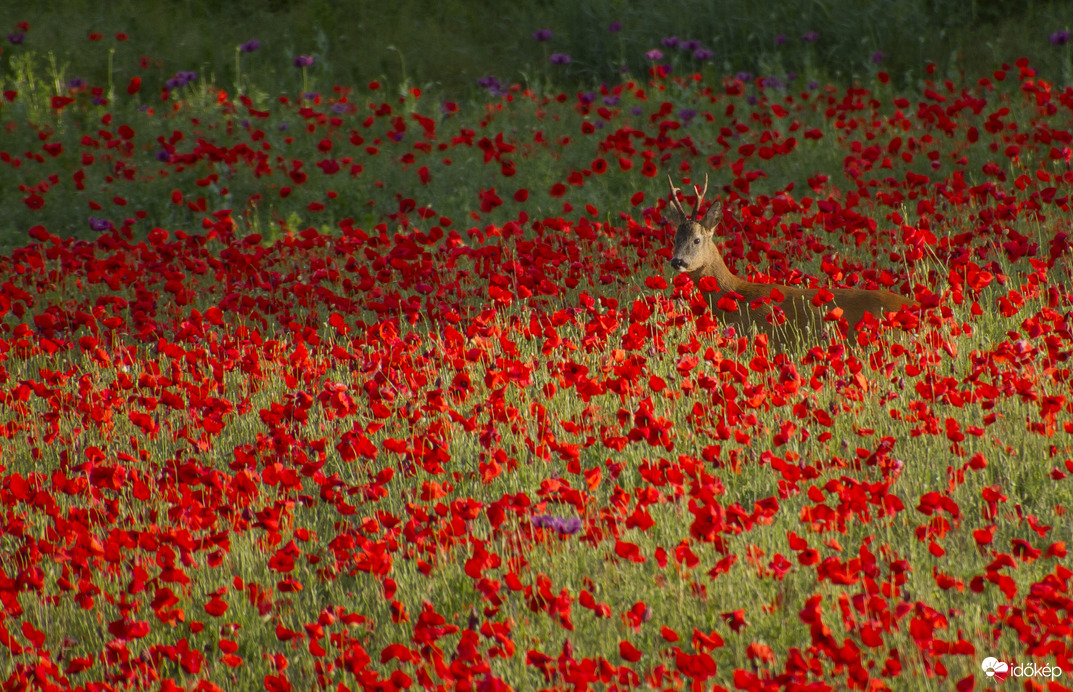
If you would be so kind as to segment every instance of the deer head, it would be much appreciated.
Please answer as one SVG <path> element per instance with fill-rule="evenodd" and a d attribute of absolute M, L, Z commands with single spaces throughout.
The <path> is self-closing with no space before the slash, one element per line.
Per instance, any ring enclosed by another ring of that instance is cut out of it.
<path fill-rule="evenodd" d="M 710 261 L 711 252 L 715 249 L 712 243 L 714 229 L 721 215 L 718 205 L 713 204 L 701 220 L 697 217 L 707 191 L 708 181 L 706 174 L 704 189 L 698 195 L 691 215 L 687 215 L 677 196 L 679 191 L 668 176 L 671 194 L 671 205 L 664 210 L 665 219 L 676 227 L 673 256 L 671 260 L 671 266 L 682 272 L 691 272 L 699 269 Z"/>

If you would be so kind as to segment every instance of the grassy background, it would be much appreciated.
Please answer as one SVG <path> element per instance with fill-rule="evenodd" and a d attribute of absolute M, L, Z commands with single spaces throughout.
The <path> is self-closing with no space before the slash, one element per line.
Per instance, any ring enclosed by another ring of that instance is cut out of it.
<path fill-rule="evenodd" d="M 653 63 L 645 53 L 658 48 L 675 75 L 698 73 L 713 87 L 729 75 L 753 76 L 750 93 L 759 94 L 759 79 L 773 76 L 792 95 L 817 84 L 874 83 L 880 69 L 890 76 L 889 89 L 917 93 L 926 79 L 970 81 L 1020 57 L 1027 57 L 1042 79 L 1060 86 L 1072 80 L 1071 44 L 1053 46 L 1047 37 L 1068 26 L 1063 3 L 929 0 L 859 3 L 854 0 L 796 1 L 772 4 L 729 0 L 713 11 L 710 3 L 685 0 L 658 5 L 624 0 L 598 0 L 589 3 L 402 0 L 394 5 L 350 0 L 159 2 L 69 0 L 0 7 L 0 74 L 0 89 L 19 93 L 17 101 L 3 107 L 7 136 L 0 149 L 17 157 L 45 136 L 73 151 L 94 118 L 111 111 L 135 129 L 137 145 L 130 156 L 139 169 L 148 169 L 160 149 L 155 142 L 176 127 L 165 111 L 183 100 L 182 119 L 213 105 L 217 89 L 252 96 L 256 106 L 272 113 L 262 125 L 278 153 L 296 156 L 317 141 L 287 128 L 298 124 L 295 114 L 273 108 L 278 95 L 316 92 L 333 101 L 347 88 L 360 116 L 384 101 L 406 114 L 416 111 L 444 122 L 442 130 L 481 129 L 493 98 L 476 81 L 488 75 L 551 95 L 591 90 L 600 98 L 632 80 L 644 84 Z M 197 222 L 167 201 L 173 189 L 186 189 L 211 171 L 193 168 L 135 180 L 101 180 L 49 210 L 51 232 L 88 235 L 86 204 L 119 194 L 146 214 L 144 227 Z M 52 179 L 68 181 L 77 168 L 68 160 L 47 157 L 28 171 L 0 165 L 0 250 L 17 248 L 42 215 L 27 211 L 23 186 Z M 265 180 L 240 169 L 217 206 L 240 207 L 263 192 L 263 203 L 245 213 L 252 229 L 269 237 L 287 220 L 292 228 L 310 219 L 298 211 L 320 192 L 298 194 L 284 203 Z M 434 196 L 438 212 L 458 221 L 473 208 L 473 195 L 490 184 L 478 161 L 458 158 L 449 173 L 429 157 L 434 181 L 421 205 Z M 351 207 L 315 220 L 329 224 L 346 215 L 369 225 L 395 210 L 398 169 L 380 168 L 373 187 L 363 186 Z M 791 182 L 801 188 L 813 173 L 840 165 L 835 151 L 826 146 L 805 146 L 786 171 L 773 161 L 753 192 L 767 195 Z M 521 188 L 544 191 L 571 170 L 586 170 L 593 147 L 545 150 L 550 166 L 524 166 L 506 194 Z M 543 128 L 551 139 L 576 135 L 559 117 L 533 125 L 544 107 L 526 105 L 493 115 L 526 137 Z M 74 79 L 113 98 L 107 106 L 53 119 L 48 98 L 69 93 Z M 634 190 L 620 178 L 604 178 L 587 188 L 588 202 L 605 209 L 621 208 Z M 675 115 L 697 107 L 696 95 L 671 88 L 657 96 L 673 104 Z M 712 56 L 699 62 L 688 52 L 662 45 L 664 37 L 698 41 Z M 220 144 L 242 140 L 245 134 L 220 131 L 211 122 L 195 129 Z M 199 75 L 190 87 L 164 94 L 165 83 L 183 70 Z M 529 201 L 534 213 L 556 213 L 559 202 L 540 194 Z M 720 123 L 691 122 L 697 140 L 711 142 Z M 293 66 L 296 55 L 313 55 L 315 63 L 304 71 Z M 141 91 L 131 98 L 123 91 L 132 78 L 141 78 Z M 455 103 L 458 115 L 448 122 L 439 104 Z M 550 29 L 553 38 L 541 43 L 532 37 L 536 29 Z M 623 106 L 650 108 L 629 99 L 629 88 L 620 92 Z M 240 54 L 239 45 L 256 38 L 259 50 Z M 550 54 L 570 54 L 569 64 L 551 64 Z M 425 92 L 420 102 L 409 96 L 412 86 Z M 808 31 L 818 34 L 814 42 L 801 39 Z M 295 137 L 296 146 L 282 146 L 285 137 Z M 403 186 L 412 186 L 411 175 L 403 172 Z M 609 32 L 611 22 L 621 23 L 621 31 Z"/>
<path fill-rule="evenodd" d="M 137 70 L 138 58 L 147 57 L 158 86 L 179 70 L 192 70 L 225 86 L 233 82 L 236 45 L 257 38 L 263 49 L 248 61 L 260 84 L 273 90 L 298 88 L 292 58 L 302 54 L 316 56 L 314 73 L 321 88 L 385 79 L 394 84 L 407 82 L 456 96 L 490 72 L 505 81 L 541 82 L 552 77 L 558 85 L 585 87 L 616 80 L 624 67 L 636 73 L 649 66 L 644 54 L 669 36 L 698 41 L 713 54 L 709 62 L 719 74 L 751 73 L 783 79 L 790 73 L 809 79 L 844 81 L 871 74 L 877 50 L 884 56 L 879 65 L 899 84 L 914 84 L 926 62 L 935 62 L 941 70 L 983 75 L 998 62 L 1025 56 L 1052 78 L 1068 77 L 1069 53 L 1048 43 L 1050 33 L 1070 26 L 1065 2 L 1002 2 L 998 0 L 902 0 L 895 2 L 793 0 L 775 3 L 728 0 L 719 3 L 685 0 L 655 4 L 638 0 L 557 1 L 502 3 L 492 0 L 400 0 L 392 4 L 362 0 L 268 0 L 158 2 L 85 0 L 51 0 L 24 6 L 9 2 L 0 7 L 0 31 L 13 31 L 17 22 L 28 21 L 31 27 L 19 49 L 54 53 L 58 64 L 73 66 L 70 74 L 98 83 L 106 82 L 108 47 L 116 45 L 115 76 L 122 83 Z M 665 61 L 691 62 L 693 57 L 678 49 L 664 49 Z M 571 55 L 570 65 L 549 65 L 551 52 Z M 551 29 L 552 40 L 540 44 L 531 37 L 538 29 Z M 115 43 L 114 33 L 127 32 L 131 42 Z M 817 41 L 805 44 L 800 36 L 816 31 Z M 86 39 L 93 31 L 103 34 L 100 43 Z M 609 33 L 610 23 L 621 22 L 621 32 Z M 776 46 L 778 34 L 788 39 Z"/>

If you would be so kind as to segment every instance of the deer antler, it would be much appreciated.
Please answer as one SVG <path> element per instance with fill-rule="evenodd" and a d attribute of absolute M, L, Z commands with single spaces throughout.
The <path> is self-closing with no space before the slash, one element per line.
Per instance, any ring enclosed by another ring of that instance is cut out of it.
<path fill-rule="evenodd" d="M 670 188 L 672 202 L 674 206 L 681 215 L 683 219 L 689 218 L 677 196 L 679 190 L 673 185 L 673 181 L 668 174 L 668 181 Z"/>
<path fill-rule="evenodd" d="M 707 191 L 708 183 L 708 176 L 706 172 L 705 177 L 705 182 L 703 190 L 699 193 L 695 203 L 692 218 L 696 221 L 705 195 Z M 693 188 L 696 192 L 696 187 Z"/>

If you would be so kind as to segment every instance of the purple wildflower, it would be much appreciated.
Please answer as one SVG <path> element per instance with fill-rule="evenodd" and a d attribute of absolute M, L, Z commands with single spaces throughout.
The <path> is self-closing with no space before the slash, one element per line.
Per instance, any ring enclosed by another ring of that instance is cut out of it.
<path fill-rule="evenodd" d="M 255 51 L 259 49 L 260 45 L 260 41 L 257 39 L 253 39 L 249 41 L 240 45 L 240 51 L 246 53 L 250 53 Z"/>
<path fill-rule="evenodd" d="M 315 61 L 314 57 L 310 55 L 300 55 L 295 57 L 293 62 L 294 66 L 300 68 L 304 68 L 309 67 L 313 65 Z"/>
<path fill-rule="evenodd" d="M 485 88 L 494 96 L 501 96 L 507 93 L 507 92 L 504 86 L 498 78 L 492 75 L 487 76 L 479 79 L 477 81 L 478 86 Z"/>
<path fill-rule="evenodd" d="M 22 32 L 17 32 L 12 34 L 8 34 L 7 37 L 8 41 L 13 45 L 18 45 L 22 43 L 26 35 Z"/>
<path fill-rule="evenodd" d="M 179 88 L 185 86 L 197 78 L 196 72 L 190 71 L 180 71 L 173 77 L 166 81 L 166 85 L 169 90 Z"/>
<path fill-rule="evenodd" d="M 568 54 L 562 53 L 552 53 L 549 59 L 552 64 L 567 64 L 571 62 L 571 58 Z"/>
<path fill-rule="evenodd" d="M 739 72 L 735 75 L 735 79 L 742 82 L 751 82 L 754 78 L 753 73 L 741 71 L 743 72 Z"/>
<path fill-rule="evenodd" d="M 682 41 L 677 45 L 680 49 L 686 52 L 692 52 L 702 47 L 699 40 L 685 40 L 687 41 Z"/>
<path fill-rule="evenodd" d="M 75 77 L 68 80 L 67 86 L 69 90 L 74 90 L 79 89 L 85 87 L 86 83 L 84 79 L 77 77 Z"/>
<path fill-rule="evenodd" d="M 582 521 L 577 517 L 570 517 L 569 519 L 565 519 L 557 530 L 562 534 L 571 535 L 576 534 L 582 527 Z"/>
<path fill-rule="evenodd" d="M 1049 35 L 1049 41 L 1054 45 L 1064 45 L 1070 40 L 1070 31 L 1062 29 L 1054 32 Z"/>
<path fill-rule="evenodd" d="M 661 45 L 668 48 L 673 48 L 677 46 L 679 42 L 678 36 L 669 36 L 661 39 Z"/>
<path fill-rule="evenodd" d="M 661 60 L 664 56 L 662 52 L 658 49 L 652 49 L 645 54 L 646 58 L 650 60 L 655 61 Z"/>
<path fill-rule="evenodd" d="M 699 48 L 693 51 L 693 58 L 696 60 L 703 61 L 710 60 L 713 56 L 712 51 L 705 48 Z"/>
<path fill-rule="evenodd" d="M 603 102 L 606 106 L 613 107 L 618 105 L 620 101 L 620 97 L 616 95 L 609 95 L 602 98 Z"/>
<path fill-rule="evenodd" d="M 537 515 L 531 519 L 533 526 L 540 528 L 551 529 L 563 535 L 572 535 L 578 532 L 582 527 L 582 521 L 577 517 L 566 518 L 550 515 Z"/>
<path fill-rule="evenodd" d="M 693 119 L 697 114 L 697 110 L 687 108 L 682 110 L 678 113 L 680 121 L 687 122 Z"/>
<path fill-rule="evenodd" d="M 781 45 L 786 42 L 787 38 L 785 35 L 780 34 L 775 36 L 774 41 L 776 46 Z"/>
<path fill-rule="evenodd" d="M 820 37 L 816 31 L 809 31 L 801 36 L 801 40 L 807 42 L 814 42 Z"/>
<path fill-rule="evenodd" d="M 536 41 L 540 42 L 544 42 L 550 40 L 553 35 L 552 31 L 549 29 L 542 29 L 533 33 L 533 37 Z"/>
<path fill-rule="evenodd" d="M 884 52 L 876 50 L 871 57 L 871 61 L 876 64 L 880 63 L 884 57 Z"/>
<path fill-rule="evenodd" d="M 609 33 L 613 33 L 612 34 L 620 32 L 622 28 L 621 22 L 617 21 L 613 21 L 609 24 L 608 29 Z"/>
<path fill-rule="evenodd" d="M 89 225 L 92 231 L 101 232 L 114 228 L 112 222 L 106 219 L 101 219 L 93 217 L 89 217 Z"/>

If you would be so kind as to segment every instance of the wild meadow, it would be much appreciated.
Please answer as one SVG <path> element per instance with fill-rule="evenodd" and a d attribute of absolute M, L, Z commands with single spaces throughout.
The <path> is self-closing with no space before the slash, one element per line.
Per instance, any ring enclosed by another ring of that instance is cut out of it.
<path fill-rule="evenodd" d="M 746 65 L 708 36 L 665 33 L 602 22 L 590 30 L 623 55 L 611 78 L 580 70 L 556 24 L 512 27 L 540 74 L 500 64 L 456 89 L 413 74 L 362 74 L 324 66 L 325 46 L 291 47 L 208 23 L 201 28 L 223 59 L 182 66 L 153 57 L 159 38 L 117 19 L 12 21 L 0 57 L 0 681 L 4 690 L 712 689 L 721 690 L 1068 690 L 1073 669 L 1073 521 L 1073 256 L 1073 74 L 1066 26 L 994 44 L 1011 53 L 959 64 L 861 41 L 856 67 L 833 71 L 821 20 L 796 3 L 800 28 L 764 39 L 787 51 L 782 62 Z M 796 286 L 885 288 L 917 302 L 842 339 L 833 329 L 783 349 L 723 325 L 698 285 L 669 267 L 674 229 L 664 219 L 669 175 L 689 205 L 706 175 L 724 216 L 714 238 L 738 276 Z"/>

